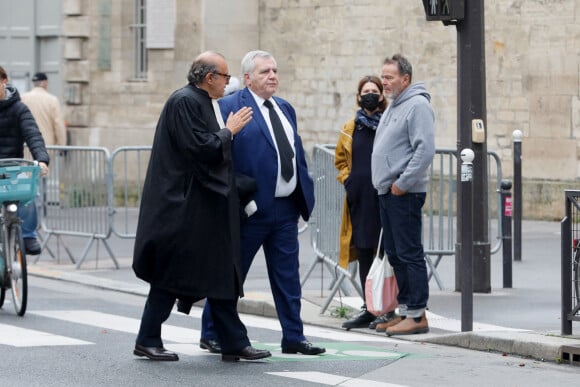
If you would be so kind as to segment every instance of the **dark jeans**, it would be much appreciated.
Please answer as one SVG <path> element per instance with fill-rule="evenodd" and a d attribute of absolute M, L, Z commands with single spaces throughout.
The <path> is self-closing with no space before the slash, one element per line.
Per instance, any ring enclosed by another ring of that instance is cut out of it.
<path fill-rule="evenodd" d="M 398 196 L 389 193 L 379 196 L 379 202 L 380 214 L 384 237 L 384 247 L 390 263 L 394 270 L 399 290 L 398 301 L 407 311 L 405 316 L 414 317 L 420 317 L 427 305 L 429 293 L 427 270 L 421 238 L 422 226 L 422 207 L 425 201 L 426 193 L 408 193 Z"/>

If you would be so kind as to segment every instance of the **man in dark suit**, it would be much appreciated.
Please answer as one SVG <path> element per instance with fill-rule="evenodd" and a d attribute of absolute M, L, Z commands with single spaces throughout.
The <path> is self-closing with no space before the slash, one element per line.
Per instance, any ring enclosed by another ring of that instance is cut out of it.
<path fill-rule="evenodd" d="M 232 152 L 235 171 L 255 179 L 258 188 L 253 197 L 258 211 L 241 223 L 241 252 L 242 272 L 244 281 L 256 253 L 263 246 L 271 288 L 283 334 L 281 345 L 282 353 L 300 353 L 308 355 L 317 355 L 325 352 L 324 348 L 314 346 L 304 337 L 301 316 L 301 290 L 299 274 L 299 257 L 298 224 L 299 216 L 308 221 L 314 205 L 313 181 L 308 173 L 303 145 L 297 131 L 295 110 L 287 101 L 273 96 L 278 86 L 277 64 L 272 55 L 264 51 L 250 51 L 243 59 L 241 65 L 246 88 L 219 100 L 223 117 L 245 106 L 251 107 L 254 112 L 253 118 L 240 133 L 235 135 L 232 145 Z M 208 312 L 213 306 L 210 300 L 202 318 L 202 330 L 200 346 L 213 352 L 223 351 L 223 345 L 213 332 L 211 319 Z"/>
<path fill-rule="evenodd" d="M 235 361 L 241 359 L 254 360 L 271 356 L 270 352 L 253 348 L 248 338 L 246 329 L 237 312 L 237 298 L 243 295 L 240 262 L 239 228 L 240 222 L 238 196 L 234 181 L 234 174 L 231 157 L 232 136 L 240 131 L 252 117 L 252 110 L 247 107 L 228 114 L 224 123 L 214 99 L 222 97 L 230 76 L 226 62 L 221 54 L 210 51 L 199 55 L 193 63 L 188 74 L 189 84 L 175 91 L 166 102 L 157 125 L 143 191 L 134 250 L 133 269 L 137 276 L 151 284 L 134 350 L 135 355 L 159 361 L 177 361 L 178 355 L 164 348 L 161 337 L 161 325 L 169 316 L 177 298 L 191 302 L 206 298 L 212 301 L 212 315 L 223 350 L 222 360 Z"/>

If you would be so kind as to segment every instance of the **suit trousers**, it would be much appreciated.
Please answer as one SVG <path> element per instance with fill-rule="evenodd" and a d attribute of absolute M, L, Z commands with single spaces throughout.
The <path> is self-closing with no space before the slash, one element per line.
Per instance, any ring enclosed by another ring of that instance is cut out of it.
<path fill-rule="evenodd" d="M 161 326 L 169 317 L 177 298 L 175 294 L 151 285 L 142 316 L 139 332 L 137 336 L 136 343 L 147 347 L 163 347 L 163 342 L 161 336 Z M 213 299 L 208 299 L 212 304 L 212 309 L 211 311 L 216 333 L 221 345 L 223 353 L 235 353 L 250 345 L 245 325 L 241 321 L 237 312 L 237 299 L 231 300 Z"/>
<path fill-rule="evenodd" d="M 297 205 L 291 197 L 275 198 L 272 208 L 267 211 L 259 212 L 245 220 L 241 228 L 241 251 L 242 273 L 244 282 L 257 251 L 262 247 L 264 252 L 269 280 L 276 309 L 283 333 L 282 346 L 303 341 L 305 337 L 303 333 L 303 324 L 301 318 L 301 292 L 299 268 L 299 255 L 298 226 L 299 214 Z M 206 304 L 202 320 L 202 338 L 211 339 L 217 338 L 212 325 L 212 321 L 207 310 L 213 310 L 214 303 L 210 301 Z"/>

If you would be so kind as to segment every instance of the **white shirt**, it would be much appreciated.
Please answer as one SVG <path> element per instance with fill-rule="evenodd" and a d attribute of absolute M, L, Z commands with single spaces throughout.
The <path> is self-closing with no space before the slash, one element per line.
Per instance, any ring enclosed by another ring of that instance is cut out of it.
<path fill-rule="evenodd" d="M 264 104 L 265 99 L 259 96 L 249 89 L 267 125 L 272 141 L 275 145 L 277 153 L 278 161 L 277 183 L 276 184 L 275 197 L 286 197 L 292 194 L 296 187 L 297 181 L 296 158 L 296 154 L 294 142 L 294 132 L 292 126 L 273 98 L 269 98 L 271 102 L 282 123 L 285 132 L 294 153 L 294 156 L 292 161 L 294 172 L 293 177 L 287 182 L 281 177 L 280 160 L 279 153 L 270 119 L 269 110 Z"/>
<path fill-rule="evenodd" d="M 218 123 L 221 129 L 225 128 L 226 127 L 222 117 L 221 111 L 217 99 L 212 99 L 212 103 L 215 115 Z"/>

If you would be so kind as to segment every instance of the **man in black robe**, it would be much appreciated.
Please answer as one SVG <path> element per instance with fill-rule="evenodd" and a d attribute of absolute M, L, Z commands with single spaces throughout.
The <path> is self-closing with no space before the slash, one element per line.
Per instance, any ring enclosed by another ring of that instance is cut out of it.
<path fill-rule="evenodd" d="M 169 316 L 177 298 L 191 302 L 206 298 L 219 307 L 213 317 L 216 321 L 222 347 L 222 360 L 231 361 L 242 359 L 253 360 L 271 356 L 270 352 L 253 348 L 247 336 L 247 332 L 237 313 L 237 299 L 243 295 L 240 266 L 239 215 L 239 199 L 235 187 L 231 151 L 231 140 L 252 118 L 252 108 L 245 107 L 229 115 L 224 125 L 215 99 L 222 97 L 230 77 L 225 57 L 215 52 L 204 52 L 195 59 L 188 74 L 189 84 L 177 90 L 169 97 L 158 121 L 142 197 L 134 250 L 133 269 L 137 276 L 150 284 L 150 291 L 146 302 L 134 351 L 135 355 L 155 360 L 178 361 L 178 355 L 166 350 L 161 339 L 161 325 Z"/>

